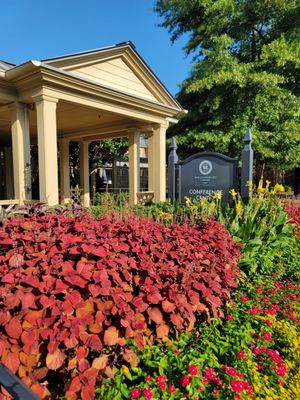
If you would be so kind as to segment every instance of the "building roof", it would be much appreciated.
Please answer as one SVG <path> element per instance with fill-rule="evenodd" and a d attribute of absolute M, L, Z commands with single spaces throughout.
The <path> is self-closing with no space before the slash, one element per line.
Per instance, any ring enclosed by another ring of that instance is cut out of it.
<path fill-rule="evenodd" d="M 0 59 L 0 71 L 5 71 L 15 66 L 13 65 L 15 64 L 8 63 L 4 61 L 1 61 Z"/>

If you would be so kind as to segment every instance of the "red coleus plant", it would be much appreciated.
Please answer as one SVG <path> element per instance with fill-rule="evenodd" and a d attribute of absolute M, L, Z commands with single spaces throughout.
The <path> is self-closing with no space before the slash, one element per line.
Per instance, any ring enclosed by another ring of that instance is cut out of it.
<path fill-rule="evenodd" d="M 291 202 L 287 202 L 285 206 L 285 209 L 289 216 L 289 221 L 294 224 L 295 224 L 295 229 L 294 227 L 296 237 L 300 237 L 300 205 L 299 203 Z"/>
<path fill-rule="evenodd" d="M 112 363 L 121 359 L 133 366 L 138 364 L 137 356 L 126 345 L 126 338 L 134 340 L 140 348 L 146 343 L 151 343 L 177 331 L 193 329 L 196 320 L 206 320 L 223 315 L 221 307 L 230 299 L 230 288 L 236 287 L 238 252 L 229 236 L 218 222 L 208 220 L 200 226 L 180 225 L 162 225 L 151 220 L 142 220 L 132 217 L 125 222 L 115 218 L 103 217 L 97 221 L 85 214 L 74 218 L 61 215 L 46 214 L 37 219 L 35 215 L 29 215 L 24 219 L 12 219 L 0 228 L 0 360 L 14 372 L 43 399 L 53 391 L 70 398 L 93 399 L 95 384 L 105 376 L 113 377 Z"/>

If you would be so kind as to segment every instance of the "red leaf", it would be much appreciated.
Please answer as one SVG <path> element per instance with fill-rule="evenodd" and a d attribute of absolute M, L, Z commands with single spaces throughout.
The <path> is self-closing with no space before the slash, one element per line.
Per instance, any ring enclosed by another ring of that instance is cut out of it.
<path fill-rule="evenodd" d="M 50 396 L 50 392 L 49 391 L 45 385 L 42 385 L 38 383 L 35 383 L 31 386 L 31 390 L 36 394 L 42 399 L 46 398 L 46 397 Z"/>
<path fill-rule="evenodd" d="M 165 312 L 170 313 L 174 311 L 176 307 L 174 303 L 169 302 L 168 300 L 164 300 L 163 302 L 162 300 L 162 307 Z"/>
<path fill-rule="evenodd" d="M 15 318 L 13 318 L 5 325 L 5 329 L 9 337 L 17 339 L 19 338 L 22 332 L 22 328 L 21 324 L 19 320 Z"/>
<path fill-rule="evenodd" d="M 82 359 L 78 361 L 78 368 L 80 372 L 82 372 L 89 368 L 90 366 L 88 360 L 84 359 Z"/>
<path fill-rule="evenodd" d="M 154 307 L 147 310 L 149 316 L 155 323 L 160 324 L 162 322 L 163 318 L 162 314 L 159 308 L 158 307 Z"/>
<path fill-rule="evenodd" d="M 138 312 L 143 312 L 148 308 L 148 304 L 143 301 L 141 297 L 135 296 L 131 302 L 136 308 Z"/>
<path fill-rule="evenodd" d="M 8 273 L 3 276 L 2 275 L 1 282 L 5 283 L 9 283 L 11 284 L 15 282 L 15 278 L 14 274 L 10 272 L 11 273 Z"/>
<path fill-rule="evenodd" d="M 16 373 L 19 367 L 20 363 L 19 357 L 18 353 L 15 353 L 9 352 L 7 355 L 2 358 L 2 361 L 4 365 L 8 368 L 14 373 Z"/>
<path fill-rule="evenodd" d="M 68 275 L 64 277 L 65 281 L 66 281 L 70 283 L 75 286 L 80 286 L 78 287 L 84 288 L 86 286 L 87 282 L 87 281 L 83 279 L 79 276 L 74 274 L 72 275 Z"/>
<path fill-rule="evenodd" d="M 82 398 L 82 400 L 94 400 L 95 390 L 95 388 L 94 387 L 90 385 L 87 385 L 82 388 L 82 394 L 81 392 Z"/>
<path fill-rule="evenodd" d="M 64 362 L 65 358 L 65 356 L 63 352 L 58 349 L 56 349 L 52 354 L 48 353 L 46 357 L 46 363 L 47 367 L 51 370 L 56 370 L 61 367 Z"/>
<path fill-rule="evenodd" d="M 98 370 L 103 370 L 106 366 L 108 362 L 108 355 L 104 354 L 101 355 L 93 360 L 92 364 L 92 368 L 96 368 Z"/>
<path fill-rule="evenodd" d="M 77 353 L 76 353 L 78 361 L 79 360 L 83 359 L 88 356 L 89 350 L 85 347 L 82 346 L 77 349 Z"/>
<path fill-rule="evenodd" d="M 105 330 L 104 335 L 104 343 L 109 346 L 117 345 L 119 337 L 119 333 L 115 326 L 111 326 Z"/>
<path fill-rule="evenodd" d="M 167 337 L 169 333 L 169 327 L 165 324 L 163 324 L 156 327 L 156 329 L 157 337 L 160 338 Z"/>
<path fill-rule="evenodd" d="M 183 327 L 183 319 L 180 315 L 176 314 L 171 314 L 170 318 L 171 320 L 178 329 L 182 329 Z"/>
<path fill-rule="evenodd" d="M 24 259 L 23 255 L 19 254 L 13 254 L 9 260 L 9 266 L 12 268 L 17 268 L 21 267 L 24 263 Z"/>
<path fill-rule="evenodd" d="M 94 334 L 90 336 L 87 343 L 88 343 L 88 347 L 89 345 L 92 349 L 100 351 L 103 349 L 103 345 L 98 335 Z"/>
<path fill-rule="evenodd" d="M 35 296 L 30 292 L 29 292 L 20 296 L 20 297 L 22 304 L 23 309 L 29 308 L 33 306 L 35 302 Z"/>
<path fill-rule="evenodd" d="M 105 248 L 101 247 L 99 247 L 88 245 L 83 244 L 82 246 L 82 250 L 87 253 L 89 253 L 95 255 L 99 257 L 105 257 L 107 253 L 106 252 Z"/>

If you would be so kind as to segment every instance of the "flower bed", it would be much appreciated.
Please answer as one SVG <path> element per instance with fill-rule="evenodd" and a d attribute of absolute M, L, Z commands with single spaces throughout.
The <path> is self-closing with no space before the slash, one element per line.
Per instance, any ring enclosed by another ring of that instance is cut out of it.
<path fill-rule="evenodd" d="M 99 397 L 109 400 L 121 398 L 142 399 L 229 399 L 298 399 L 300 395 L 300 345 L 299 334 L 300 312 L 300 286 L 291 282 L 281 283 L 272 278 L 266 282 L 254 285 L 248 284 L 236 292 L 235 299 L 228 307 L 225 320 L 217 319 L 210 325 L 199 326 L 200 337 L 195 333 L 181 335 L 179 339 L 163 345 L 152 346 L 138 352 L 140 363 L 138 368 L 130 370 L 124 366 L 118 373 L 115 381 L 108 380 L 98 389 Z"/>
<path fill-rule="evenodd" d="M 132 340 L 138 348 L 174 337 L 181 331 L 192 331 L 197 323 L 224 316 L 222 309 L 230 301 L 232 288 L 237 286 L 239 252 L 229 236 L 217 221 L 205 221 L 200 226 L 182 225 L 163 225 L 153 221 L 131 217 L 126 221 L 105 217 L 95 222 L 89 215 L 81 215 L 76 218 L 46 213 L 37 218 L 35 214 L 8 221 L 0 229 L 0 360 L 14 372 L 41 397 L 64 395 L 69 398 L 93 399 L 96 386 L 104 376 L 113 377 L 117 366 L 123 364 L 133 368 L 139 363 L 135 351 L 125 341 Z"/>

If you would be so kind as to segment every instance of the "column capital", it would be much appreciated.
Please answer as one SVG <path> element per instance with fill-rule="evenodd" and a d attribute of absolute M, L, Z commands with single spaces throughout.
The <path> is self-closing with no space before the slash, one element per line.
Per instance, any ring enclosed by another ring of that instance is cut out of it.
<path fill-rule="evenodd" d="M 11 103 L 8 105 L 7 104 L 7 109 L 12 110 L 17 110 L 15 109 L 24 110 L 29 110 L 31 107 L 31 105 L 29 104 L 19 102 L 15 101 L 17 102 Z"/>
<path fill-rule="evenodd" d="M 150 126 L 147 132 L 145 132 L 148 136 L 152 136 L 156 130 L 161 129 L 165 131 L 167 130 L 169 126 L 169 122 L 168 121 L 164 121 L 161 123 L 154 124 Z"/>
<path fill-rule="evenodd" d="M 34 103 L 39 103 L 45 101 L 54 103 L 58 103 L 59 100 L 56 98 L 48 95 L 42 94 L 35 96 L 33 98 Z"/>

